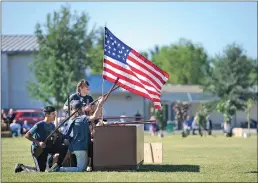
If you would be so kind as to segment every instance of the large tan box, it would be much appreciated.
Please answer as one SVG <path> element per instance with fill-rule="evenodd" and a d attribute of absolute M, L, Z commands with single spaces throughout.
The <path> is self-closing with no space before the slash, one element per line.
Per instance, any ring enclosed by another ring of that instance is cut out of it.
<path fill-rule="evenodd" d="M 238 137 L 242 137 L 243 135 L 243 129 L 241 128 L 233 128 L 233 134 Z"/>
<path fill-rule="evenodd" d="M 95 128 L 94 140 L 93 153 L 93 171 L 110 170 L 134 170 L 143 163 L 144 159 L 144 125 L 128 125 L 124 126 L 99 126 Z"/>

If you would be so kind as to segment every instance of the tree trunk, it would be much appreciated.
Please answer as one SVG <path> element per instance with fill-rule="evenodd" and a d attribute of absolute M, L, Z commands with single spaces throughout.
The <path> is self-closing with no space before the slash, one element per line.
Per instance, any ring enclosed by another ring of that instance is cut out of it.
<path fill-rule="evenodd" d="M 248 134 L 250 134 L 250 117 L 248 117 Z"/>
<path fill-rule="evenodd" d="M 230 133 L 231 124 L 227 122 L 224 122 L 224 129 L 225 133 Z"/>

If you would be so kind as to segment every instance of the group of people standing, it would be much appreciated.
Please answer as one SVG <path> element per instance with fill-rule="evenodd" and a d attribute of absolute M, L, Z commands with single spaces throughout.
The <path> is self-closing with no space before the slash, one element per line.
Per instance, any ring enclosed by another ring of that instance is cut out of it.
<path fill-rule="evenodd" d="M 99 121 L 102 109 L 105 99 L 101 96 L 96 105 L 89 105 L 94 99 L 88 94 L 89 88 L 89 83 L 85 80 L 81 80 L 77 85 L 76 92 L 69 97 L 69 101 L 67 100 L 64 105 L 64 110 L 67 111 L 67 119 L 70 119 L 64 122 L 62 130 L 57 129 L 53 122 L 54 122 L 57 116 L 56 109 L 52 106 L 48 106 L 44 107 L 44 112 L 45 116 L 44 120 L 38 122 L 24 135 L 28 140 L 32 141 L 31 152 L 35 164 L 35 168 L 18 163 L 15 168 L 15 173 L 24 171 L 29 172 L 74 172 L 91 171 L 92 167 L 94 125 L 103 125 L 103 121 Z M 69 162 L 67 166 L 66 162 L 68 158 Z"/>
<path fill-rule="evenodd" d="M 192 135 L 197 135 L 196 132 L 197 130 L 200 136 L 204 135 L 203 134 L 203 130 L 207 131 L 208 136 L 209 135 L 212 135 L 212 122 L 209 116 L 206 117 L 205 122 L 206 120 L 205 124 L 202 125 L 198 123 L 198 116 L 193 117 L 187 116 L 187 118 L 183 125 L 183 131 L 182 136 L 185 137 L 189 135 L 190 135 L 190 131 L 192 131 Z"/>

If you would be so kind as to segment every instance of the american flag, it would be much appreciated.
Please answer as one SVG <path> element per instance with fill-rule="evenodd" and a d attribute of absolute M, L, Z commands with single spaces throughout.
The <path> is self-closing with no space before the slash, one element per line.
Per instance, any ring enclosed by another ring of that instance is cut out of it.
<path fill-rule="evenodd" d="M 153 103 L 155 108 L 161 109 L 161 105 L 160 101 L 161 91 L 163 86 L 167 81 L 169 77 L 169 74 L 162 70 L 150 61 L 130 47 L 125 44 L 116 37 L 112 33 L 109 29 L 105 27 L 104 55 L 103 74 L 103 78 L 108 81 L 113 82 L 119 77 L 118 83 L 117 84 L 121 87 L 131 92 L 146 98 L 150 99 Z"/>

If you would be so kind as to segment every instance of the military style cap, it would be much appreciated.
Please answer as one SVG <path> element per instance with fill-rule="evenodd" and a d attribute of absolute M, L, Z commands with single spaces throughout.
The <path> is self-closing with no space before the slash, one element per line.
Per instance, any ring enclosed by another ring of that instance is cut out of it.
<path fill-rule="evenodd" d="M 80 109 L 83 105 L 83 103 L 79 100 L 73 100 L 72 102 L 71 100 L 70 107 L 73 109 Z"/>
<path fill-rule="evenodd" d="M 51 113 L 49 112 L 55 112 L 56 111 L 55 107 L 51 106 L 47 106 L 43 108 L 45 109 L 42 111 L 47 112 Z"/>

